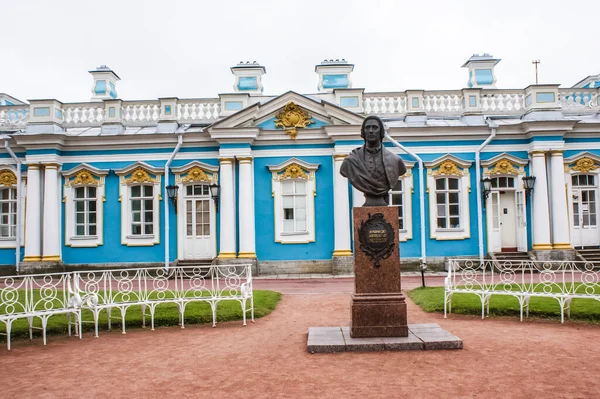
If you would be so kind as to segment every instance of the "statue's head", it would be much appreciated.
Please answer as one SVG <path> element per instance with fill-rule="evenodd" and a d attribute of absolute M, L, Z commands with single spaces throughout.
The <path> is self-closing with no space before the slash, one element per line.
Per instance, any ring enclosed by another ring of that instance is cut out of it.
<path fill-rule="evenodd" d="M 385 130 L 383 122 L 378 116 L 371 115 L 364 119 L 361 129 L 361 137 L 368 143 L 373 144 L 377 141 L 382 142 L 385 134 Z"/>

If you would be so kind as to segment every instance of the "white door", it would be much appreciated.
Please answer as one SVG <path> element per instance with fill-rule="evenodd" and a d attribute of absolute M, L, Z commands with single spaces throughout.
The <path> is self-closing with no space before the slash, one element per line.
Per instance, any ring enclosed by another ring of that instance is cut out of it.
<path fill-rule="evenodd" d="M 500 217 L 500 193 L 497 191 L 492 191 L 488 200 L 487 201 L 486 206 L 488 206 L 488 217 L 487 221 L 488 229 L 488 246 L 490 252 L 501 252 L 501 240 Z"/>
<path fill-rule="evenodd" d="M 205 184 L 193 184 L 185 186 L 186 194 L 184 201 L 185 230 L 184 259 L 212 259 L 214 256 L 213 251 L 214 245 L 212 201 L 210 195 L 209 185 Z"/>
<path fill-rule="evenodd" d="M 517 250 L 521 252 L 527 252 L 527 229 L 526 210 L 523 191 L 515 191 L 516 215 L 516 228 Z"/>
<path fill-rule="evenodd" d="M 500 193 L 500 218 L 501 240 L 501 246 L 503 249 L 516 250 L 517 246 L 516 227 L 515 197 L 514 192 L 513 191 L 505 191 Z"/>
<path fill-rule="evenodd" d="M 572 175 L 572 199 L 573 207 L 572 211 L 573 223 L 571 236 L 574 246 L 595 246 L 600 245 L 600 241 L 598 233 L 597 206 L 597 187 L 595 175 Z"/>

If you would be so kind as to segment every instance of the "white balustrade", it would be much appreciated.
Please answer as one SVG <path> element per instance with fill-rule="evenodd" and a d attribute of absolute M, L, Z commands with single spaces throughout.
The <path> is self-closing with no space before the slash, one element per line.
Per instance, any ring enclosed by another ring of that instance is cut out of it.
<path fill-rule="evenodd" d="M 525 90 L 521 89 L 510 90 L 484 89 L 480 93 L 480 107 L 483 114 L 492 115 L 519 115 L 525 112 Z M 178 123 L 209 123 L 218 120 L 221 112 L 220 99 L 186 99 L 178 100 L 176 110 Z M 363 93 L 363 112 L 368 115 L 395 116 L 406 115 L 408 108 L 406 92 L 390 92 L 386 93 Z M 463 114 L 465 101 L 462 91 L 440 91 L 423 91 L 422 108 L 428 115 L 439 116 L 457 116 Z M 105 108 L 103 103 L 66 103 L 62 105 L 64 120 L 63 124 L 66 128 L 100 126 L 105 120 Z M 596 112 L 600 110 L 598 89 L 585 89 L 568 88 L 559 90 L 559 100 L 564 113 Z M 122 120 L 125 125 L 138 126 L 153 126 L 160 120 L 160 101 L 124 101 L 122 107 Z M 29 108 L 26 104 L 17 106 L 0 106 L 0 128 L 24 128 L 27 124 Z"/>
<path fill-rule="evenodd" d="M 481 108 L 484 114 L 518 114 L 523 113 L 525 107 L 524 104 L 524 90 L 482 90 L 481 95 Z"/>
<path fill-rule="evenodd" d="M 25 127 L 27 123 L 27 119 L 29 111 L 29 105 L 20 106 L 0 106 L 0 127 L 18 128 Z"/>
<path fill-rule="evenodd" d="M 461 92 L 444 92 L 440 91 L 438 92 L 424 92 L 423 99 L 423 106 L 426 113 L 431 114 L 460 114 L 463 109 L 463 97 Z"/>
<path fill-rule="evenodd" d="M 187 122 L 204 121 L 212 121 L 217 120 L 221 112 L 219 99 L 191 99 L 189 100 L 180 100 L 178 103 L 178 121 L 185 123 Z"/>
<path fill-rule="evenodd" d="M 123 123 L 126 125 L 151 125 L 158 122 L 160 115 L 160 106 L 158 101 L 149 101 L 147 102 L 124 102 L 122 106 L 123 117 Z"/>
<path fill-rule="evenodd" d="M 559 99 L 562 109 L 567 112 L 572 111 L 578 112 L 583 111 L 597 111 L 600 107 L 598 103 L 598 89 L 581 89 L 567 88 L 565 89 L 559 89 Z"/>
<path fill-rule="evenodd" d="M 104 120 L 104 103 L 76 103 L 74 104 L 63 104 L 64 127 L 76 127 L 99 126 Z"/>
<path fill-rule="evenodd" d="M 407 105 L 407 98 L 405 93 L 368 93 L 363 98 L 363 109 L 365 113 L 369 115 L 404 114 L 406 113 Z"/>

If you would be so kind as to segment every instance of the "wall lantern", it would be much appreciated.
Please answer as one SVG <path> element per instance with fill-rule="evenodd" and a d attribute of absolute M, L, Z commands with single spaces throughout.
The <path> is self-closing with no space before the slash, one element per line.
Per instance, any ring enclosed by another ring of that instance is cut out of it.
<path fill-rule="evenodd" d="M 220 185 L 214 183 L 210 185 L 210 188 L 211 196 L 214 202 L 215 206 L 215 211 L 218 212 L 218 202 L 220 189 Z"/>
<path fill-rule="evenodd" d="M 486 203 L 486 199 L 488 198 L 491 191 L 492 185 L 492 179 L 488 177 L 485 178 L 480 180 L 483 186 L 482 194 L 483 198 L 483 205 L 485 209 Z"/>
<path fill-rule="evenodd" d="M 523 178 L 524 187 L 526 191 L 526 196 L 529 196 L 534 187 L 535 182 L 536 178 L 535 176 L 528 176 Z"/>
<path fill-rule="evenodd" d="M 179 187 L 175 185 L 167 185 L 166 188 L 168 196 L 175 209 L 175 213 L 177 213 L 177 192 Z"/>

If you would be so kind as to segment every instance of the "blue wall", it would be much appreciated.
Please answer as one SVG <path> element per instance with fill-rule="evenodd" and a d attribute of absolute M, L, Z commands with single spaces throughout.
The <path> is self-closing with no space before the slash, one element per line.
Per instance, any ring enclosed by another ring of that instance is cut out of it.
<path fill-rule="evenodd" d="M 274 200 L 272 196 L 272 173 L 268 170 L 267 165 L 278 165 L 291 157 L 254 158 L 255 198 L 256 252 L 259 260 L 318 260 L 331 259 L 334 247 L 333 182 L 333 161 L 331 156 L 298 156 L 297 158 L 309 163 L 320 164 L 315 174 L 316 178 L 315 215 L 315 242 L 304 244 L 284 244 L 275 242 L 274 219 Z"/>
<path fill-rule="evenodd" d="M 160 223 L 160 243 L 153 246 L 143 247 L 131 247 L 121 244 L 121 204 L 118 200 L 119 196 L 119 177 L 112 172 L 105 178 L 106 190 L 106 200 L 103 204 L 104 208 L 104 245 L 93 248 L 77 248 L 65 246 L 64 241 L 65 204 L 62 205 L 62 235 L 63 251 L 62 256 L 63 262 L 67 264 L 80 263 L 140 262 L 164 262 L 164 247 L 165 243 L 164 230 L 164 201 L 170 201 L 166 197 L 159 201 Z M 169 215 L 170 261 L 177 259 L 177 216 L 173 206 L 169 203 Z M 130 161 L 128 162 L 87 162 L 92 166 L 103 169 L 121 169 L 136 162 Z M 175 167 L 185 165 L 193 160 L 175 160 L 170 166 Z M 164 167 L 165 161 L 150 161 L 145 162 L 156 167 Z M 68 170 L 79 165 L 79 163 L 63 164 L 63 170 Z M 218 159 L 203 160 L 206 164 L 218 165 Z M 165 183 L 162 175 L 160 190 L 163 196 Z M 175 183 L 174 175 L 170 173 L 169 185 Z M 218 250 L 218 236 L 219 216 L 217 213 L 217 252 Z"/>

